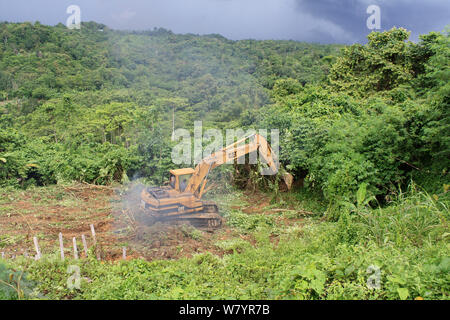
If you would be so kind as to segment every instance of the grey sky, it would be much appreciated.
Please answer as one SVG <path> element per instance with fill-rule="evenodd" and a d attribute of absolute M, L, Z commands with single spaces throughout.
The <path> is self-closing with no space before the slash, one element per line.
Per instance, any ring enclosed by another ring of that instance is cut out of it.
<path fill-rule="evenodd" d="M 73 3 L 81 7 L 81 21 L 94 21 L 103 23 L 114 29 L 128 29 L 141 30 L 162 27 L 178 33 L 194 33 L 203 34 L 218 33 L 230 39 L 288 39 L 326 43 L 344 43 L 365 42 L 365 37 L 371 31 L 366 28 L 366 21 L 369 16 L 365 11 L 371 3 L 381 7 L 381 30 L 389 29 L 393 26 L 404 27 L 412 31 L 412 40 L 416 40 L 419 34 L 443 30 L 446 25 L 450 23 L 450 0 L 444 0 L 145 0 L 12 0 L 0 0 L 0 20 L 16 22 L 21 21 L 39 21 L 44 24 L 54 25 L 60 22 L 64 23 L 69 15 L 66 12 L 67 7 Z"/>

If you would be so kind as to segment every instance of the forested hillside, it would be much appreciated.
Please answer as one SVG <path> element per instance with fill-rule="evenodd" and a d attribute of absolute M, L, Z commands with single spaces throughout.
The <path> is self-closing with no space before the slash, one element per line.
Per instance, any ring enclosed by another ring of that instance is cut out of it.
<path fill-rule="evenodd" d="M 0 184 L 24 187 L 35 184 L 42 185 L 75 180 L 104 184 L 115 180 L 121 182 L 125 173 L 131 176 L 158 176 L 161 168 L 166 170 L 170 154 L 170 135 L 172 111 L 176 112 L 176 127 L 191 129 L 195 120 L 204 120 L 204 126 L 230 128 L 241 125 L 241 119 L 247 119 L 256 113 L 261 107 L 270 103 L 270 92 L 276 80 L 282 78 L 295 78 L 303 85 L 323 81 L 340 46 L 327 46 L 285 41 L 230 41 L 218 35 L 203 36 L 189 35 L 177 35 L 163 29 L 146 32 L 122 32 L 109 30 L 106 26 L 92 23 L 83 23 L 81 30 L 70 30 L 61 24 L 54 27 L 27 23 L 17 24 L 3 23 L 0 27 L 1 38 L 0 51 L 0 87 L 1 159 Z"/>
<path fill-rule="evenodd" d="M 390 194 L 399 187 L 404 187 L 413 179 L 431 192 L 440 192 L 447 181 L 450 152 L 449 128 L 449 65 L 450 61 L 449 36 L 436 33 L 422 35 L 420 43 L 407 42 L 409 34 L 405 29 L 393 29 L 387 32 L 369 34 L 369 44 L 363 46 L 358 44 L 345 48 L 330 69 L 327 80 L 317 85 L 302 86 L 296 79 L 278 79 L 271 93 L 275 103 L 264 109 L 259 122 L 266 126 L 281 128 L 283 134 L 281 138 L 281 158 L 288 169 L 304 177 L 306 184 L 318 187 L 329 200 L 344 198 L 353 202 L 359 185 L 366 184 L 369 190 L 382 202 L 388 199 Z"/>

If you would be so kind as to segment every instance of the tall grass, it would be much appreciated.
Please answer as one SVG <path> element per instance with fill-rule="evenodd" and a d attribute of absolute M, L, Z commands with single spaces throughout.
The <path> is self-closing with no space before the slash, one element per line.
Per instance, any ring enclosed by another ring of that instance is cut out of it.
<path fill-rule="evenodd" d="M 449 199 L 446 193 L 439 195 L 431 195 L 421 189 L 412 182 L 406 192 L 399 191 L 389 206 L 383 208 L 371 209 L 365 206 L 355 208 L 356 218 L 352 221 L 359 230 L 359 241 L 374 241 L 379 245 L 385 245 L 389 243 L 399 246 L 409 245 L 420 246 L 426 244 L 431 244 L 437 241 L 443 240 L 449 236 L 449 228 L 448 224 L 449 214 Z"/>

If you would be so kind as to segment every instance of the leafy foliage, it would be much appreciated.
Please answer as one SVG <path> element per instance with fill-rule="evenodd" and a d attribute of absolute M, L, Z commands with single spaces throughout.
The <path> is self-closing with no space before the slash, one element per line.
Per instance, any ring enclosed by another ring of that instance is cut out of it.
<path fill-rule="evenodd" d="M 419 297 L 426 299 L 448 299 L 449 279 L 448 212 L 448 196 L 437 200 L 412 186 L 409 191 L 398 194 L 391 207 L 373 209 L 365 205 L 370 198 L 362 185 L 358 194 L 359 204 L 342 216 L 338 222 L 323 222 L 313 217 L 288 227 L 275 223 L 278 217 L 287 218 L 283 213 L 274 215 L 260 214 L 247 214 L 234 209 L 227 213 L 227 221 L 246 234 L 251 242 L 239 237 L 217 242 L 216 246 L 227 252 L 223 257 L 207 253 L 198 254 L 191 258 L 149 262 L 141 259 L 113 262 L 98 262 L 94 256 L 89 259 L 62 262 L 57 256 L 49 256 L 38 262 L 22 261 L 21 265 L 39 285 L 40 290 L 45 290 L 49 298 L 98 299 L 213 299 L 217 298 L 242 299 L 412 299 Z M 81 289 L 69 289 L 66 284 L 67 278 L 65 271 L 70 263 L 81 266 Z M 367 271 L 371 265 L 380 269 L 380 288 L 371 288 L 368 284 L 371 273 Z M 275 237 L 278 241 L 272 242 Z"/>
<path fill-rule="evenodd" d="M 10 268 L 6 265 L 0 262 L 0 300 L 17 300 L 39 296 L 38 295 L 35 289 L 34 291 L 35 283 L 26 279 L 24 275 L 23 271 L 18 271 Z"/>
<path fill-rule="evenodd" d="M 194 120 L 204 120 L 204 127 L 225 128 L 240 125 L 240 118 L 254 118 L 253 113 L 270 101 L 268 89 L 273 86 L 274 79 L 293 77 L 302 79 L 302 83 L 317 82 L 324 78 L 330 65 L 326 57 L 337 53 L 338 46 L 308 44 L 291 41 L 231 41 L 219 36 L 176 35 L 165 29 L 141 32 L 114 31 L 101 24 L 90 22 L 83 24 L 81 30 L 70 30 L 61 24 L 51 27 L 36 23 L 0 23 L 0 125 L 2 129 L 0 140 L 0 185 L 11 185 L 24 188 L 32 184 L 43 185 L 65 180 L 77 180 L 104 184 L 122 180 L 123 175 L 134 177 L 144 176 L 155 182 L 161 182 L 162 174 L 170 167 L 171 127 L 173 111 L 175 127 L 191 128 Z"/>
<path fill-rule="evenodd" d="M 399 185 L 406 186 L 412 176 L 423 180 L 423 171 L 434 174 L 434 190 L 442 188 L 442 181 L 448 181 L 448 118 L 448 81 L 443 81 L 447 76 L 449 34 L 432 33 L 421 37 L 420 43 L 405 42 L 409 34 L 406 30 L 395 28 L 389 31 L 370 33 L 368 44 L 346 47 L 331 68 L 327 84 L 302 86 L 294 79 L 277 81 L 272 92 L 275 103 L 265 108 L 259 119 L 260 126 L 281 128 L 281 159 L 287 168 L 306 181 L 309 186 L 321 190 L 329 201 L 335 204 L 344 199 L 354 201 L 359 185 L 365 183 L 381 202 Z"/>

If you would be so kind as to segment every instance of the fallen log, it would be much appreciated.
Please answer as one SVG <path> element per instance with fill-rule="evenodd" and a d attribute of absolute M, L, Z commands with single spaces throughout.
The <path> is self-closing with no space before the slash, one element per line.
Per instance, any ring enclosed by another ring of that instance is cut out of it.
<path fill-rule="evenodd" d="M 315 213 L 308 211 L 304 210 L 288 209 L 269 209 L 269 211 L 278 212 L 294 212 L 301 213 L 307 215 L 312 215 Z"/>

